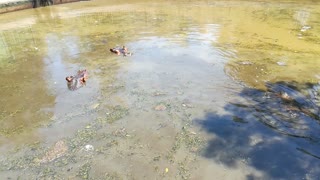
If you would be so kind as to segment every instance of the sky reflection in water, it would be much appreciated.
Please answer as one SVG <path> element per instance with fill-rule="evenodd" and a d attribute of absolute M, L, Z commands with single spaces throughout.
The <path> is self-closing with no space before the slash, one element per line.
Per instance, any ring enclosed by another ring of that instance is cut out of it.
<path fill-rule="evenodd" d="M 15 129 L 16 137 L 24 133 L 31 134 L 37 137 L 28 139 L 53 142 L 72 135 L 81 127 L 96 118 L 98 113 L 92 111 L 92 107 L 100 107 L 104 110 L 117 105 L 128 107 L 131 113 L 137 113 L 141 119 L 136 126 L 148 129 L 143 119 L 147 119 L 151 108 L 158 103 L 171 102 L 170 114 L 178 113 L 181 122 L 190 117 L 194 126 L 201 127 L 211 138 L 202 155 L 206 158 L 215 162 L 221 162 L 227 167 L 236 169 L 242 163 L 255 169 L 258 173 L 240 174 L 245 178 L 286 179 L 316 179 L 320 176 L 319 165 L 319 103 L 315 98 L 310 100 L 317 105 L 310 107 L 300 102 L 299 96 L 308 103 L 312 92 L 317 99 L 319 91 L 313 88 L 318 87 L 320 62 L 318 57 L 320 50 L 318 42 L 320 33 L 318 16 L 320 8 L 318 4 L 303 5 L 294 3 L 222 2 L 218 1 L 169 4 L 164 2 L 146 7 L 144 3 L 129 5 L 120 3 L 110 7 L 99 1 L 89 7 L 84 5 L 72 4 L 46 8 L 20 13 L 24 15 L 30 13 L 33 20 L 25 20 L 22 27 L 10 29 L 13 25 L 9 15 L 0 16 L 1 28 L 1 76 L 1 119 L 4 123 L 1 145 L 9 141 L 13 127 L 22 125 L 21 132 Z M 68 91 L 64 78 L 75 73 L 78 69 L 85 67 L 89 72 L 89 80 L 87 86 L 73 92 Z M 119 57 L 107 52 L 109 48 L 124 44 L 135 54 L 131 57 Z M 292 96 L 293 101 L 287 102 L 281 99 L 281 93 L 287 93 Z M 193 107 L 185 111 L 172 107 L 180 107 L 184 103 L 190 103 Z M 166 94 L 164 98 L 155 99 L 151 94 L 162 91 Z M 162 116 L 156 116 L 153 121 L 163 123 Z M 49 128 L 38 128 L 42 124 L 51 124 Z M 114 93 L 113 87 L 124 87 Z M 140 92 L 143 96 L 138 96 L 132 92 Z M 293 87 L 280 81 L 289 82 Z M 136 120 L 129 114 L 128 119 Z"/>

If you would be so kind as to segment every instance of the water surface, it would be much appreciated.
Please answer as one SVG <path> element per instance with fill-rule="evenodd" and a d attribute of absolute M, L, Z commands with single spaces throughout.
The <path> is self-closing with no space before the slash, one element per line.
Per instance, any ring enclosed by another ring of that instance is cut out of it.
<path fill-rule="evenodd" d="M 312 1 L 266 1 L 262 2 L 242 1 L 156 1 L 146 0 L 126 2 L 99 0 L 59 5 L 4 14 L 0 15 L 0 58 L 0 91 L 0 116 L 1 128 L 0 135 L 1 161 L 0 176 L 5 178 L 56 179 L 213 179 L 319 179 L 319 120 L 320 66 L 319 22 L 320 4 Z M 80 69 L 88 69 L 89 79 L 86 85 L 75 91 L 68 91 L 65 77 L 76 73 Z M 128 57 L 117 56 L 108 50 L 117 45 L 126 45 L 134 54 Z"/>

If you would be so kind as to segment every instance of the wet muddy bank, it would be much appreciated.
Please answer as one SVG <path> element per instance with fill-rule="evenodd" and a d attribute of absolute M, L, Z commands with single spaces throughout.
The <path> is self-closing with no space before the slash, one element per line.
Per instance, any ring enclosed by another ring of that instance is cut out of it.
<path fill-rule="evenodd" d="M 16 11 L 33 8 L 35 7 L 34 0 L 4 0 L 4 1 L 0 3 L 0 14 L 3 13 L 13 12 Z M 53 4 L 51 5 L 54 5 L 66 3 L 77 2 L 81 0 L 53 0 L 49 2 Z"/>

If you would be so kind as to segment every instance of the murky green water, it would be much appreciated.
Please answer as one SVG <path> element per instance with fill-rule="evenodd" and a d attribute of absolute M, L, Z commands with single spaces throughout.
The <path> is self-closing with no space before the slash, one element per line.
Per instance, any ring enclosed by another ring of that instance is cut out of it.
<path fill-rule="evenodd" d="M 28 10 L 0 15 L 0 114 L 0 138 L 1 156 L 0 177 L 18 179 L 213 179 L 319 179 L 319 126 L 320 61 L 319 26 L 320 4 L 312 1 L 255 2 L 247 1 L 157 1 L 145 0 L 129 2 L 96 0 Z M 88 69 L 89 78 L 85 86 L 75 91 L 69 91 L 65 77 L 76 73 L 80 69 Z M 127 57 L 117 56 L 108 51 L 117 45 L 126 45 L 135 55 Z"/>

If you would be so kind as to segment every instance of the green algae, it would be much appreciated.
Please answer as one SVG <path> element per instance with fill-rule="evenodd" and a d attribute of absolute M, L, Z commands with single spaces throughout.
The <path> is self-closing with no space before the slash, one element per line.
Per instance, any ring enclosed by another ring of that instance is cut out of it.
<path fill-rule="evenodd" d="M 82 179 L 89 179 L 89 173 L 91 169 L 91 166 L 89 162 L 81 166 L 78 172 L 77 176 Z"/>
<path fill-rule="evenodd" d="M 204 146 L 204 139 L 200 137 L 201 136 L 195 134 L 191 131 L 189 129 L 187 126 L 183 126 L 182 131 L 178 133 L 175 137 L 175 141 L 171 149 L 166 155 L 167 160 L 172 163 L 176 162 L 175 161 L 174 156 L 178 151 L 179 149 L 183 147 L 187 148 L 188 151 L 192 153 L 199 153 Z"/>
<path fill-rule="evenodd" d="M 114 86 L 114 81 L 118 81 L 117 76 L 122 66 L 130 65 L 118 57 L 114 57 L 107 53 L 107 47 L 117 44 L 121 44 L 136 36 L 131 32 L 136 30 L 130 22 L 143 26 L 147 29 L 155 26 L 153 35 L 159 33 L 165 37 L 171 37 L 172 34 L 181 33 L 178 29 L 188 28 L 189 21 L 196 24 L 202 25 L 204 19 L 197 17 L 189 17 L 190 14 L 196 14 L 193 8 L 183 17 L 174 10 L 166 10 L 159 7 L 162 13 L 145 15 L 141 12 L 123 13 L 85 13 L 80 16 L 64 19 L 57 18 L 39 21 L 42 25 L 36 24 L 36 28 L 44 28 L 39 32 L 39 39 L 45 38 L 48 32 L 57 33 L 61 38 L 75 34 L 80 37 L 79 43 L 80 53 L 79 58 L 66 57 L 64 62 L 79 63 L 84 67 L 90 68 L 93 78 L 98 77 L 101 87 L 102 94 L 98 102 L 90 100 L 88 106 L 83 106 L 85 110 L 80 112 L 71 112 L 52 119 L 52 127 L 58 122 L 63 124 L 75 120 L 81 116 L 91 122 L 82 126 L 71 136 L 66 139 L 70 152 L 64 156 L 43 165 L 43 167 L 36 163 L 37 159 L 44 154 L 46 148 L 32 147 L 28 145 L 35 152 L 21 156 L 29 156 L 29 158 L 13 157 L 8 158 L 9 165 L 1 166 L 3 171 L 7 171 L 6 167 L 16 170 L 28 169 L 29 173 L 35 176 L 35 179 L 40 177 L 44 179 L 62 179 L 74 173 L 77 178 L 86 179 L 95 179 L 90 173 L 93 169 L 93 164 L 87 161 L 92 158 L 100 157 L 107 158 L 111 156 L 120 156 L 128 159 L 120 163 L 133 162 L 130 158 L 134 158 L 139 153 L 123 152 L 124 151 L 131 151 L 141 148 L 140 155 L 150 159 L 156 172 L 161 177 L 187 179 L 192 178 L 193 171 L 190 160 L 179 160 L 176 155 L 183 154 L 185 150 L 191 154 L 198 154 L 205 143 L 199 134 L 192 132 L 190 125 L 185 125 L 177 130 L 172 138 L 173 144 L 168 151 L 147 154 L 144 150 L 150 151 L 155 149 L 146 149 L 148 145 L 140 146 L 136 143 L 130 148 L 125 146 L 135 140 L 135 136 L 127 137 L 128 130 L 121 127 L 116 122 L 130 115 L 131 109 L 118 102 L 114 103 L 111 98 L 116 93 L 126 88 L 126 84 L 120 82 Z M 284 56 L 288 53 L 294 57 L 295 51 L 299 50 L 274 41 L 276 38 L 269 38 L 262 35 L 249 33 L 247 37 L 258 38 L 257 42 L 229 42 L 238 53 L 232 68 L 237 71 L 233 76 L 250 85 L 251 81 L 239 75 L 244 72 L 251 77 L 259 75 L 259 81 L 273 74 L 283 70 L 277 64 L 278 58 Z M 175 126 L 180 127 L 181 123 L 190 123 L 193 117 L 191 111 L 192 106 L 180 101 L 178 103 L 172 100 L 159 100 L 148 102 L 150 93 L 146 90 L 138 90 L 129 95 L 137 96 L 138 105 L 149 104 L 140 108 L 147 111 L 152 109 L 153 105 L 164 104 L 167 110 L 160 113 L 170 116 Z M 272 17 L 265 16 L 273 23 L 273 17 L 280 21 L 289 21 L 293 11 L 284 9 L 273 12 Z M 218 23 L 223 22 L 218 18 L 235 18 L 236 16 L 226 14 L 218 15 L 211 11 L 206 13 L 206 17 Z M 17 108 L 1 112 L 2 121 L 9 117 L 14 117 L 26 109 L 24 105 L 20 112 Z M 28 96 L 19 86 L 19 82 L 12 85 L 7 84 L 3 88 L 24 96 Z M 119 171 L 102 175 L 106 179 L 122 179 L 120 175 L 130 177 L 130 175 L 125 175 Z M 312 59 L 317 52 L 313 50 L 302 49 L 299 59 L 305 57 Z M 317 38 L 314 33 L 310 31 L 303 34 L 305 41 L 316 43 Z M 169 163 L 176 168 L 170 168 L 168 174 L 163 173 L 164 168 L 161 163 Z M 22 133 L 23 129 L 27 130 L 26 126 L 17 126 L 11 130 L 17 134 Z M 94 144 L 95 150 L 88 152 L 83 150 L 86 144 Z M 242 67 L 238 61 L 251 61 L 252 65 Z M 220 33 L 233 32 L 226 23 L 226 29 L 221 29 Z M 173 94 L 168 86 L 168 93 L 159 97 L 164 99 L 169 95 Z M 234 8 L 235 13 L 241 15 L 244 11 Z M 31 45 L 26 52 L 36 53 L 39 51 L 33 51 Z M 298 27 L 292 29 L 294 35 L 300 31 Z M 229 36 L 238 40 L 237 34 L 229 34 Z M 147 23 L 136 22 L 139 18 L 144 19 Z M 59 171 L 63 169 L 71 169 L 70 172 Z M 97 107 L 91 108 L 90 105 L 98 103 Z M 92 118 L 97 111 L 99 118 Z M 13 54 L 17 57 L 21 56 L 21 52 Z M 276 28 L 281 28 L 280 23 L 275 24 Z M 54 102 L 48 102 L 49 106 L 53 106 Z M 121 126 L 129 125 L 121 121 Z M 85 30 L 80 30 L 86 27 L 92 27 Z M 241 119 L 234 118 L 239 123 Z M 43 118 L 44 122 L 50 118 Z M 20 69 L 25 66 L 16 66 Z M 183 21 L 178 18 L 186 18 Z M 44 47 L 46 52 L 49 48 Z M 153 21 L 154 16 L 158 18 Z M 23 50 L 19 47 L 17 51 Z M 179 27 L 175 26 L 176 21 Z M 27 41 L 32 42 L 32 38 Z M 43 74 L 39 73 L 35 77 Z M 172 172 L 176 174 L 170 176 Z M 63 28 L 67 26 L 67 30 Z M 11 60 L 11 64 L 15 65 Z M 113 152 L 118 150 L 121 152 Z M 112 132 L 107 132 L 112 129 Z"/>
<path fill-rule="evenodd" d="M 115 107 L 110 107 L 110 112 L 108 112 L 107 111 L 106 116 L 104 121 L 108 123 L 113 123 L 118 120 L 122 118 L 127 115 L 128 115 L 129 111 L 128 108 L 123 107 L 119 106 L 113 106 Z"/>

